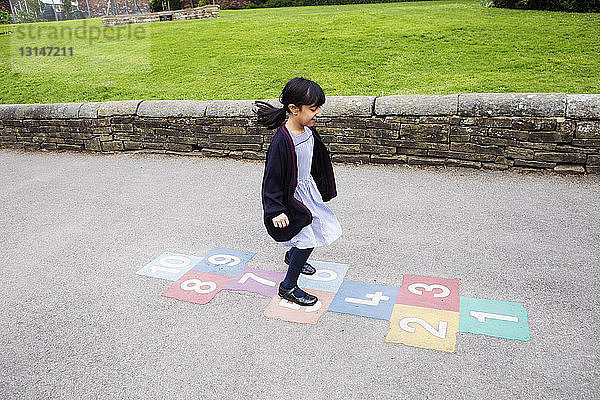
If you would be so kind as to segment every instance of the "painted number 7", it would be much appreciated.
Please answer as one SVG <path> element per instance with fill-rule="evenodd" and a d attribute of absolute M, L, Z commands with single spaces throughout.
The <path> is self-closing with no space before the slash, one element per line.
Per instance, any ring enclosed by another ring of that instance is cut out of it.
<path fill-rule="evenodd" d="M 244 284 L 248 279 L 252 279 L 259 283 L 260 283 L 264 285 L 274 287 L 277 283 L 258 276 L 252 273 L 248 272 L 243 275 L 238 281 L 238 283 Z"/>

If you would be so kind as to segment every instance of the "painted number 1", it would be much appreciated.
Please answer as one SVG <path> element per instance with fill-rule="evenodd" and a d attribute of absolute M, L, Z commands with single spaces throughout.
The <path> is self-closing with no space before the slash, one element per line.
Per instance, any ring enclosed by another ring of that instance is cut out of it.
<path fill-rule="evenodd" d="M 478 320 L 479 322 L 484 323 L 486 322 L 486 318 L 506 321 L 513 322 L 517 322 L 520 320 L 516 317 L 490 313 L 475 311 L 470 311 L 470 315 Z"/>

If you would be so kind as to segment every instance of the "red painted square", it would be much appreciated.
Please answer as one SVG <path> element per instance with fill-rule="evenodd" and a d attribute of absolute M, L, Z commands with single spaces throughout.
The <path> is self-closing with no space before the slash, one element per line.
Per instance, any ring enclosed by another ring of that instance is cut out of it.
<path fill-rule="evenodd" d="M 403 282 L 401 286 L 395 303 L 398 304 L 459 312 L 460 305 L 459 286 L 459 280 L 445 278 L 415 275 L 403 275 Z"/>
<path fill-rule="evenodd" d="M 163 297 L 172 298 L 183 301 L 199 304 L 206 304 L 212 300 L 219 291 L 220 291 L 228 284 L 232 277 L 218 274 L 189 270 L 162 294 Z"/>
<path fill-rule="evenodd" d="M 276 294 L 267 307 L 264 312 L 264 316 L 268 318 L 275 318 L 290 322 L 303 323 L 316 325 L 320 317 L 324 314 L 335 297 L 335 293 L 311 289 L 307 289 L 307 292 L 317 296 L 319 300 L 314 306 L 301 306 L 282 299 Z"/>

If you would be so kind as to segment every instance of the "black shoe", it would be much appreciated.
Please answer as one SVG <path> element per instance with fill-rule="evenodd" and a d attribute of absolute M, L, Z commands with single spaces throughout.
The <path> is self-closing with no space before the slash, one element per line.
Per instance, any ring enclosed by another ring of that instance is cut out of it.
<path fill-rule="evenodd" d="M 316 296 L 307 293 L 302 297 L 297 297 L 294 293 L 295 289 L 299 287 L 295 286 L 290 289 L 284 289 L 281 282 L 279 286 L 278 293 L 280 297 L 284 299 L 297 304 L 301 306 L 311 306 L 317 303 L 318 299 Z"/>
<path fill-rule="evenodd" d="M 301 273 L 307 275 L 312 275 L 316 273 L 316 269 L 311 265 L 307 263 L 305 263 L 302 268 Z M 285 258 L 284 260 L 287 265 L 289 265 L 290 261 L 289 254 L 287 251 L 285 254 Z"/>

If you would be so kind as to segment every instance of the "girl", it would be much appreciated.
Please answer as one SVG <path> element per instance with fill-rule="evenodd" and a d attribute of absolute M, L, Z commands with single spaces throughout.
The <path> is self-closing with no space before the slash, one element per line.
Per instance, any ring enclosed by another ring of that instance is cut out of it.
<path fill-rule="evenodd" d="M 303 306 L 310 306 L 317 302 L 317 297 L 302 290 L 296 285 L 300 274 L 314 274 L 316 269 L 306 262 L 314 247 L 329 245 L 341 236 L 341 227 L 335 215 L 324 203 L 337 196 L 333 170 L 329 153 L 316 130 L 312 128 L 325 100 L 324 92 L 317 83 L 297 76 L 285 85 L 280 98 L 283 108 L 276 108 L 265 102 L 256 100 L 258 123 L 273 129 L 278 128 L 268 148 L 262 186 L 262 199 L 264 214 L 264 221 L 268 234 L 276 241 L 292 248 L 285 254 L 285 261 L 289 266 L 284 280 L 279 284 L 279 297 Z"/>

